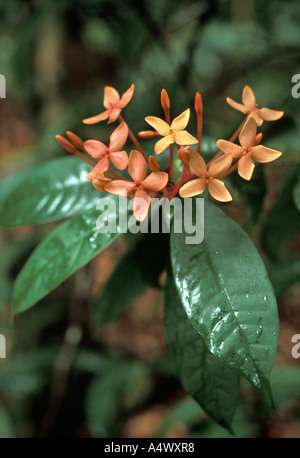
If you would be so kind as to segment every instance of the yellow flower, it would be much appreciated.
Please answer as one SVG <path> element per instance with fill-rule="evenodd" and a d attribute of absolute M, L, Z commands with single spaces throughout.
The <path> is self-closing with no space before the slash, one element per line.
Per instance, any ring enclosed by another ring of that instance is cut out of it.
<path fill-rule="evenodd" d="M 195 155 L 189 160 L 189 165 L 191 172 L 199 177 L 198 178 L 188 182 L 182 186 L 179 192 L 180 196 L 184 198 L 187 197 L 191 197 L 203 193 L 206 187 L 213 198 L 222 202 L 227 202 L 232 200 L 232 197 L 226 188 L 223 182 L 219 178 L 230 168 L 232 161 L 232 157 L 230 153 L 223 155 L 212 162 L 208 169 L 203 158 L 199 155 Z"/>
<path fill-rule="evenodd" d="M 281 156 L 281 152 L 268 148 L 262 145 L 257 145 L 257 139 L 256 135 L 257 127 L 256 123 L 252 117 L 246 123 L 239 136 L 240 146 L 229 141 L 221 139 L 217 141 L 217 145 L 220 150 L 225 153 L 231 153 L 234 160 L 239 158 L 238 165 L 238 172 L 241 177 L 248 181 L 251 179 L 255 165 L 253 161 L 261 163 L 267 163 L 275 160 Z"/>
<path fill-rule="evenodd" d="M 145 118 L 146 122 L 152 126 L 163 138 L 156 143 L 155 148 L 155 153 L 158 154 L 162 153 L 169 146 L 174 143 L 181 145 L 186 145 L 195 144 L 199 142 L 185 130 L 189 120 L 190 114 L 190 110 L 188 109 L 180 115 L 174 119 L 170 125 L 165 121 L 157 117 L 149 116 Z"/>
<path fill-rule="evenodd" d="M 233 108 L 243 113 L 248 115 L 248 118 L 254 118 L 258 126 L 262 125 L 263 121 L 272 121 L 280 119 L 283 116 L 284 112 L 282 111 L 273 110 L 268 108 L 261 108 L 259 109 L 256 103 L 256 99 L 254 94 L 252 90 L 249 86 L 245 86 L 242 95 L 242 100 L 243 104 L 238 103 L 228 97 L 226 99 L 227 103 Z"/>

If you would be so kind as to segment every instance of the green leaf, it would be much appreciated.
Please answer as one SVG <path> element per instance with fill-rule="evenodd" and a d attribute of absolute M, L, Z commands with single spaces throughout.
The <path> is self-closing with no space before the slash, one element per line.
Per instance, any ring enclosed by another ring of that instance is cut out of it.
<path fill-rule="evenodd" d="M 91 209 L 85 213 L 77 216 L 63 223 L 46 238 L 37 248 L 33 253 L 21 271 L 15 283 L 13 297 L 13 313 L 16 314 L 29 308 L 55 288 L 78 269 L 86 264 L 112 242 L 116 239 L 120 232 L 119 221 L 119 210 L 116 196 L 110 198 L 116 202 L 116 214 L 113 210 L 109 215 L 109 210 L 105 210 L 105 215 L 108 215 L 107 219 L 110 223 L 116 221 L 116 232 L 112 233 L 108 231 L 104 233 L 99 233 L 98 229 L 105 226 L 103 221 L 96 226 L 96 221 L 100 214 L 99 210 Z M 126 210 L 122 207 L 120 212 L 122 216 Z"/>
<path fill-rule="evenodd" d="M 0 208 L 0 220 L 2 226 L 7 227 L 39 223 L 43 223 L 68 217 L 95 206 L 101 194 L 94 189 L 90 181 L 86 179 L 86 175 L 90 171 L 91 167 L 76 157 L 65 157 L 48 162 L 35 169 L 15 186 L 11 186 L 10 192 L 7 192 Z M 24 177 L 24 170 L 20 175 Z"/>
<path fill-rule="evenodd" d="M 124 255 L 120 262 L 111 276 L 100 294 L 95 300 L 93 304 L 92 324 L 93 328 L 104 325 L 118 318 L 126 307 L 131 304 L 133 300 L 143 293 L 147 286 L 147 284 L 140 269 L 135 255 L 135 251 L 130 251 Z"/>
<path fill-rule="evenodd" d="M 300 214 L 294 203 L 293 192 L 294 187 L 297 186 L 300 167 L 292 167 L 287 174 L 282 184 L 278 199 L 269 213 L 262 229 L 262 244 L 268 255 L 274 259 L 279 258 L 284 248 L 291 240 L 298 231 L 300 224 Z"/>
<path fill-rule="evenodd" d="M 298 210 L 300 210 L 300 172 L 298 176 L 298 181 L 296 185 L 293 190 L 293 194 L 294 202 Z"/>
<path fill-rule="evenodd" d="M 269 378 L 276 352 L 278 333 L 278 318 L 276 302 L 273 290 L 261 258 L 252 242 L 239 225 L 229 218 L 217 206 L 205 201 L 205 240 L 199 245 L 185 245 L 185 233 L 171 233 L 171 258 L 175 282 L 185 310 L 195 329 L 203 338 L 206 345 L 212 354 L 221 359 L 225 364 L 244 376 L 263 393 L 267 401 L 271 402 Z"/>
<path fill-rule="evenodd" d="M 172 274 L 169 271 L 166 284 L 165 317 L 166 332 L 168 344 L 172 357 L 176 363 L 181 381 L 187 392 L 192 395 L 203 409 L 218 423 L 229 429 L 231 424 L 238 400 L 239 386 L 239 377 L 233 370 L 226 366 L 217 358 L 212 355 L 207 349 L 202 338 L 196 331 L 191 324 L 184 310 L 173 280 Z"/>

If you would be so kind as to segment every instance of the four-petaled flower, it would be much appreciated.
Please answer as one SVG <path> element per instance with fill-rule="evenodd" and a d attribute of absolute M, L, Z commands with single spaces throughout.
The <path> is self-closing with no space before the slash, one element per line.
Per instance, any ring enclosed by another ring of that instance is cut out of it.
<path fill-rule="evenodd" d="M 105 111 L 97 115 L 83 120 L 84 124 L 94 124 L 106 119 L 109 118 L 109 124 L 117 120 L 120 114 L 122 109 L 128 104 L 131 99 L 133 95 L 135 87 L 133 83 L 130 88 L 125 92 L 121 98 L 117 90 L 110 86 L 106 86 L 104 90 L 104 99 L 103 104 L 106 109 Z"/>
<path fill-rule="evenodd" d="M 228 97 L 226 99 L 227 103 L 233 108 L 243 113 L 248 115 L 248 118 L 254 118 L 258 126 L 262 125 L 263 121 L 274 121 L 279 119 L 283 116 L 284 112 L 282 111 L 273 110 L 268 108 L 258 108 L 255 96 L 252 90 L 249 86 L 245 86 L 243 90 L 242 96 L 242 100 L 243 104 L 236 102 Z"/>
<path fill-rule="evenodd" d="M 157 192 L 163 189 L 166 185 L 168 181 L 168 174 L 165 172 L 152 172 L 147 177 L 147 164 L 142 154 L 138 151 L 132 149 L 129 159 L 128 172 L 133 181 L 121 180 L 115 180 L 110 182 L 104 186 L 105 191 L 115 194 L 121 195 L 128 194 L 134 194 L 133 209 L 133 213 L 138 221 L 143 221 L 146 217 L 151 200 L 149 193 L 153 192 Z"/>
<path fill-rule="evenodd" d="M 191 172 L 200 177 L 188 182 L 182 186 L 179 192 L 181 197 L 192 197 L 196 195 L 202 194 L 207 187 L 212 197 L 221 202 L 227 202 L 232 200 L 231 196 L 224 184 L 219 178 L 228 170 L 232 162 L 232 157 L 230 153 L 227 153 L 212 161 L 210 167 L 207 167 L 203 158 L 199 155 L 197 156 L 193 155 L 189 161 L 189 165 Z"/>
<path fill-rule="evenodd" d="M 87 140 L 83 145 L 87 153 L 95 159 L 100 160 L 97 164 L 87 176 L 90 179 L 94 179 L 98 174 L 102 174 L 108 170 L 111 160 L 117 169 L 124 170 L 128 165 L 128 157 L 126 151 L 122 151 L 121 149 L 124 145 L 128 136 L 128 128 L 126 123 L 122 122 L 110 137 L 110 143 L 108 147 L 102 142 L 95 140 Z"/>
<path fill-rule="evenodd" d="M 239 136 L 239 141 L 241 146 L 222 139 L 218 140 L 217 145 L 220 150 L 225 153 L 231 153 L 234 160 L 239 158 L 238 165 L 238 172 L 240 176 L 246 180 L 250 180 L 252 176 L 255 165 L 253 161 L 261 163 L 267 163 L 275 160 L 281 156 L 281 152 L 268 148 L 262 145 L 257 145 L 256 137 L 257 125 L 253 118 L 250 118 L 246 123 Z"/>
<path fill-rule="evenodd" d="M 180 145 L 187 145 L 194 144 L 198 143 L 198 140 L 188 133 L 185 129 L 188 123 L 190 115 L 190 110 L 188 109 L 180 115 L 174 119 L 170 125 L 165 121 L 157 117 L 149 116 L 145 118 L 146 122 L 154 128 L 163 138 L 155 144 L 155 153 L 158 154 L 162 153 L 167 147 L 173 143 Z"/>

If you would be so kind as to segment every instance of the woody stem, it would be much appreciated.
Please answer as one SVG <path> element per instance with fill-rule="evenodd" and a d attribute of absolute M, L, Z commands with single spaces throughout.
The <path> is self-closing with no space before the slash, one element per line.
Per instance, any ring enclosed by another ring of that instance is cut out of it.
<path fill-rule="evenodd" d="M 148 164 L 149 162 L 148 157 L 137 139 L 131 130 L 128 126 L 128 124 L 127 123 L 128 130 L 128 134 L 131 140 L 136 147 L 139 151 L 144 157 Z M 120 114 L 118 118 L 118 119 L 120 123 L 124 122 L 124 119 L 122 115 Z"/>

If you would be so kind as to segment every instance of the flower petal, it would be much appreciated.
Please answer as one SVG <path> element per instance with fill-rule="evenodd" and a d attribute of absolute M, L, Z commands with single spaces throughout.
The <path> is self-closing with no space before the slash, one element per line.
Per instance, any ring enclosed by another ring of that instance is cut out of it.
<path fill-rule="evenodd" d="M 118 107 L 122 109 L 129 103 L 133 95 L 135 89 L 135 85 L 133 83 L 128 90 L 123 94 L 120 100 L 117 104 Z"/>
<path fill-rule="evenodd" d="M 145 159 L 142 154 L 138 151 L 136 150 L 132 150 L 129 159 L 128 172 L 129 174 L 132 178 L 134 182 L 142 182 L 145 178 L 147 174 L 147 164 Z"/>
<path fill-rule="evenodd" d="M 275 160 L 280 157 L 282 153 L 276 150 L 271 149 L 266 147 L 262 145 L 258 145 L 251 148 L 251 153 L 250 153 L 253 160 L 260 163 L 267 163 Z"/>
<path fill-rule="evenodd" d="M 95 189 L 99 190 L 97 191 L 105 192 L 104 186 L 110 182 L 112 180 L 104 176 L 103 177 L 99 177 L 92 180 L 92 183 Z"/>
<path fill-rule="evenodd" d="M 239 135 L 239 139 L 240 143 L 244 148 L 248 148 L 254 145 L 256 135 L 257 127 L 257 125 L 254 119 L 250 117 L 245 124 L 241 131 Z"/>
<path fill-rule="evenodd" d="M 128 127 L 126 123 L 122 122 L 115 130 L 110 137 L 110 142 L 109 147 L 110 151 L 119 151 L 124 145 L 127 139 L 128 135 Z"/>
<path fill-rule="evenodd" d="M 123 180 L 114 180 L 104 185 L 105 192 L 106 191 L 113 194 L 119 195 L 130 194 L 134 192 L 136 188 L 136 187 L 135 183 L 129 181 Z"/>
<path fill-rule="evenodd" d="M 194 180 L 190 181 L 182 186 L 179 191 L 180 196 L 184 198 L 187 197 L 192 197 L 199 194 L 202 194 L 206 187 L 206 180 L 203 178 L 199 178 Z"/>
<path fill-rule="evenodd" d="M 243 90 L 242 97 L 243 104 L 246 106 L 251 107 L 255 106 L 256 102 L 255 96 L 251 88 L 247 85 L 246 85 Z"/>
<path fill-rule="evenodd" d="M 212 197 L 217 200 L 221 202 L 227 202 L 232 200 L 232 197 L 221 180 L 216 179 L 212 179 L 208 184 L 208 190 Z"/>
<path fill-rule="evenodd" d="M 152 172 L 142 183 L 142 187 L 145 189 L 149 191 L 159 191 L 165 187 L 167 185 L 168 181 L 168 174 L 166 172 L 162 172 L 158 171 L 160 172 Z"/>
<path fill-rule="evenodd" d="M 110 110 L 110 112 L 108 124 L 115 122 L 118 118 L 121 112 L 121 109 L 117 108 L 114 108 Z"/>
<path fill-rule="evenodd" d="M 198 154 L 197 156 L 195 155 L 190 159 L 189 164 L 190 170 L 191 172 L 199 177 L 206 176 L 207 172 L 207 168 L 204 159 Z"/>
<path fill-rule="evenodd" d="M 248 181 L 251 179 L 254 169 L 255 166 L 249 154 L 245 154 L 239 161 L 238 164 L 238 172 L 241 177 Z"/>
<path fill-rule="evenodd" d="M 169 134 L 170 132 L 170 125 L 160 118 L 153 116 L 149 116 L 145 118 L 145 121 L 155 129 L 160 135 L 165 136 Z"/>
<path fill-rule="evenodd" d="M 94 124 L 104 120 L 108 118 L 110 114 L 110 110 L 105 110 L 105 111 L 95 116 L 88 118 L 84 119 L 82 122 L 86 124 Z"/>
<path fill-rule="evenodd" d="M 214 160 L 213 160 L 209 168 L 209 174 L 214 177 L 218 177 L 220 176 L 228 170 L 232 163 L 232 157 L 231 153 L 227 153 Z"/>
<path fill-rule="evenodd" d="M 221 139 L 217 141 L 217 147 L 224 153 L 231 153 L 232 157 L 235 159 L 241 156 L 244 150 L 244 148 L 239 145 L 235 144 L 232 142 L 225 140 Z"/>
<path fill-rule="evenodd" d="M 120 98 L 118 91 L 112 87 L 108 86 L 106 86 L 104 90 L 104 99 L 103 103 L 104 107 L 108 109 L 109 108 L 119 102 Z"/>
<path fill-rule="evenodd" d="M 133 211 L 134 215 L 138 221 L 142 221 L 146 218 L 151 201 L 151 198 L 146 191 L 140 189 L 136 191 L 133 203 Z"/>
<path fill-rule="evenodd" d="M 107 155 L 103 157 L 89 173 L 87 176 L 88 179 L 92 179 L 97 178 L 97 177 L 99 174 L 101 175 L 107 171 L 109 167 L 110 161 L 109 155 L 108 157 Z"/>
<path fill-rule="evenodd" d="M 247 118 L 250 119 L 250 118 L 254 119 L 257 125 L 257 126 L 261 126 L 263 124 L 263 120 L 260 116 L 258 110 L 253 110 L 251 111 L 250 111 Z"/>
<path fill-rule="evenodd" d="M 110 152 L 110 158 L 113 164 L 117 169 L 122 170 L 126 169 L 128 165 L 129 161 L 126 151 L 114 151 Z"/>
<path fill-rule="evenodd" d="M 174 132 L 181 131 L 185 129 L 189 121 L 190 115 L 190 109 L 187 109 L 172 121 L 171 126 L 172 131 Z"/>
<path fill-rule="evenodd" d="M 96 159 L 100 159 L 108 150 L 107 146 L 103 143 L 99 141 L 95 140 L 88 140 L 84 142 L 84 148 L 88 154 L 92 157 Z"/>
<path fill-rule="evenodd" d="M 174 143 L 174 135 L 168 135 L 164 137 L 157 142 L 156 141 L 155 148 L 155 153 L 157 154 L 161 154 L 170 144 Z"/>
<path fill-rule="evenodd" d="M 249 108 L 244 106 L 243 104 L 238 103 L 231 99 L 232 98 L 227 97 L 226 100 L 229 105 L 233 108 L 245 114 L 247 114 L 249 112 Z"/>
<path fill-rule="evenodd" d="M 180 145 L 184 145 L 197 144 L 198 142 L 198 140 L 188 133 L 188 132 L 184 130 L 182 131 L 178 131 L 174 134 L 175 140 L 176 143 Z"/>
<path fill-rule="evenodd" d="M 257 110 L 261 118 L 266 121 L 274 121 L 279 119 L 284 115 L 284 111 L 280 111 L 274 110 L 267 108 L 262 108 Z"/>

